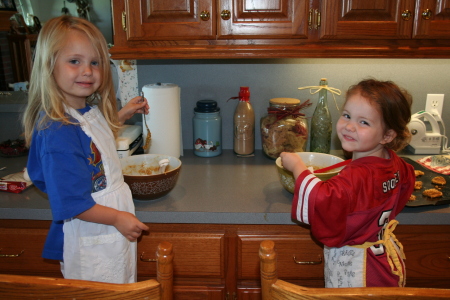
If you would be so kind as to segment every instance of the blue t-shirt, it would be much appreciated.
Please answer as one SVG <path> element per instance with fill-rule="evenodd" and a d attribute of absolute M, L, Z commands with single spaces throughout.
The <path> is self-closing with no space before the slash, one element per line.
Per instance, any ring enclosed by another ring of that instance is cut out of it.
<path fill-rule="evenodd" d="M 53 219 L 45 245 L 42 256 L 49 259 L 63 260 L 63 226 L 64 220 L 70 219 L 91 208 L 96 204 L 90 193 L 102 190 L 107 186 L 101 156 L 95 145 L 78 124 L 63 125 L 61 122 L 51 121 L 43 130 L 35 130 L 30 147 L 27 168 L 31 180 L 40 190 L 48 194 Z M 78 111 L 82 114 L 90 110 L 89 106 Z"/>

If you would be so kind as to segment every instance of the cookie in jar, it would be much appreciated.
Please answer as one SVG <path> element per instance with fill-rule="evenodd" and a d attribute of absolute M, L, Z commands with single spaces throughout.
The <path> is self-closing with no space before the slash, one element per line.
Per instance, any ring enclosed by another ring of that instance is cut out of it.
<path fill-rule="evenodd" d="M 269 101 L 269 106 L 267 110 L 267 115 L 261 118 L 261 124 L 260 122 L 262 146 L 264 153 L 270 158 L 274 159 L 278 158 L 281 152 L 305 152 L 308 136 L 308 125 L 305 116 L 301 111 L 312 104 L 309 100 L 301 104 L 299 99 L 291 98 L 274 98 Z"/>

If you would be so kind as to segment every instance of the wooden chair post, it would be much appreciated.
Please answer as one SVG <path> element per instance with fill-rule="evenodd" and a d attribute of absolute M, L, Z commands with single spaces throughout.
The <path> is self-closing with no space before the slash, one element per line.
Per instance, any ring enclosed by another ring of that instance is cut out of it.
<path fill-rule="evenodd" d="M 262 300 L 271 300 L 270 292 L 272 284 L 277 281 L 277 260 L 276 253 L 274 249 L 274 242 L 270 240 L 261 241 L 259 253 L 260 261 L 261 288 L 262 296 Z"/>
<path fill-rule="evenodd" d="M 157 280 L 161 285 L 161 300 L 172 300 L 173 298 L 173 248 L 171 243 L 167 242 L 161 242 L 158 246 L 156 255 L 157 259 Z"/>

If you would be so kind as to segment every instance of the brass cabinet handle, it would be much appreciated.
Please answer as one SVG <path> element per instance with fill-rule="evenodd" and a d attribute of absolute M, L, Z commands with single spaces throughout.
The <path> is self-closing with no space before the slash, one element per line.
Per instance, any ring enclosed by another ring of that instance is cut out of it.
<path fill-rule="evenodd" d="M 158 260 L 156 259 L 147 259 L 143 258 L 145 252 L 142 252 L 140 256 L 140 260 L 144 262 L 155 262 Z"/>
<path fill-rule="evenodd" d="M 221 13 L 221 18 L 224 20 L 229 20 L 231 17 L 231 12 L 228 10 L 223 10 Z"/>
<path fill-rule="evenodd" d="M 322 258 L 319 254 L 319 260 L 317 261 L 297 261 L 296 257 L 295 256 L 294 254 L 293 259 L 296 264 L 305 265 L 317 265 L 322 263 Z"/>
<path fill-rule="evenodd" d="M 0 254 L 0 257 L 12 257 L 10 258 L 14 257 L 17 257 L 23 254 L 24 252 L 24 251 L 23 249 L 20 253 L 16 254 Z M 2 250 L 1 248 L 0 251 Z"/>
<path fill-rule="evenodd" d="M 308 20 L 308 28 L 311 29 L 312 29 L 313 17 L 313 10 L 314 12 L 313 8 L 311 8 L 309 9 Z"/>
<path fill-rule="evenodd" d="M 405 10 L 404 12 L 403 10 L 402 16 L 401 14 L 403 20 L 406 21 L 410 20 L 412 15 L 410 11 L 409 10 Z"/>
<path fill-rule="evenodd" d="M 202 11 L 200 14 L 200 16 L 201 20 L 206 21 L 208 21 L 210 19 L 210 15 L 209 11 Z"/>
<path fill-rule="evenodd" d="M 432 13 L 433 14 L 431 10 L 427 9 L 423 11 L 422 14 L 422 18 L 426 20 L 428 20 L 432 17 Z"/>
<path fill-rule="evenodd" d="M 127 30 L 126 23 L 126 13 L 124 10 L 122 13 L 122 27 L 125 32 Z"/>
<path fill-rule="evenodd" d="M 316 29 L 318 29 L 321 25 L 321 14 L 319 10 L 317 9 L 315 10 L 316 18 Z"/>

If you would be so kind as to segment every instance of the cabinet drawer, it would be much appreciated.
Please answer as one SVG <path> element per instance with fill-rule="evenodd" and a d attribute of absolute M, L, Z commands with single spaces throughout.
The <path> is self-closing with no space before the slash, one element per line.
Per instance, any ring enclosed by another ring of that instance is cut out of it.
<path fill-rule="evenodd" d="M 165 241 L 172 243 L 174 256 L 173 264 L 174 268 L 174 277 L 193 277 L 220 278 L 224 277 L 224 233 L 182 233 L 160 232 L 152 232 L 148 235 L 143 235 L 138 244 L 138 276 L 146 277 L 156 275 L 156 263 L 142 260 L 149 259 L 154 259 L 157 246 L 160 242 Z"/>
<path fill-rule="evenodd" d="M 0 272 L 5 274 L 28 275 L 35 275 L 55 277 L 62 277 L 60 270 L 60 265 L 58 261 L 42 259 L 41 255 L 48 231 L 47 229 L 0 228 Z"/>
<path fill-rule="evenodd" d="M 407 284 L 412 280 L 416 283 L 415 279 L 419 279 L 425 281 L 429 279 L 435 280 L 440 280 L 447 283 L 447 287 L 449 286 L 450 278 L 450 226 L 442 225 L 437 226 L 399 226 L 395 233 L 398 239 L 404 246 Z"/>
<path fill-rule="evenodd" d="M 239 235 L 238 264 L 238 279 L 254 279 L 260 277 L 259 246 L 263 240 L 273 240 L 275 243 L 275 248 L 277 252 L 277 267 L 279 279 L 315 279 L 319 278 L 323 280 L 324 275 L 323 254 L 323 248 L 313 241 L 309 235 L 278 235 L 274 236 L 268 235 Z M 294 261 L 294 256 L 296 261 L 301 262 L 305 264 L 299 264 Z"/>

